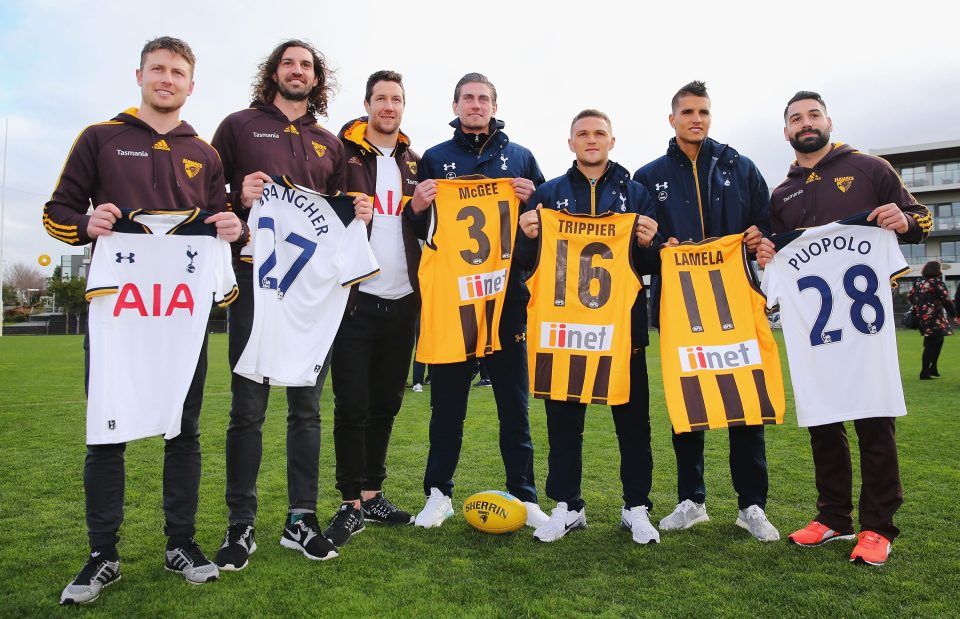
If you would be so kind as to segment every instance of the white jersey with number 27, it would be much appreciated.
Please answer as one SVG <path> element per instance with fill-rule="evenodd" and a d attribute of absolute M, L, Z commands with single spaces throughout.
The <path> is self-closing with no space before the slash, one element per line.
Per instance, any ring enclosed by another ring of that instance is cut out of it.
<path fill-rule="evenodd" d="M 354 219 L 353 197 L 326 197 L 283 180 L 265 185 L 262 198 L 254 204 L 248 219 L 252 230 L 254 311 L 253 331 L 233 372 L 252 380 L 282 386 L 313 386 L 337 332 L 346 306 L 350 286 L 379 272 L 379 267 L 367 240 L 367 229 L 362 221 Z"/>
<path fill-rule="evenodd" d="M 768 308 L 779 304 L 795 399 L 799 427 L 805 427 L 865 418 L 903 416 L 906 410 L 900 376 L 890 281 L 908 271 L 894 232 L 882 229 L 859 216 L 839 222 L 774 236 L 777 252 L 765 269 L 761 287 L 767 298 Z"/>

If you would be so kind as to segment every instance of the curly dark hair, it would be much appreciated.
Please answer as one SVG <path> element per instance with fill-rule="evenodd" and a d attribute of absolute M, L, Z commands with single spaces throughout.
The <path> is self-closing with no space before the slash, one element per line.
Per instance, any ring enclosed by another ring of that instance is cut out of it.
<path fill-rule="evenodd" d="M 276 72 L 283 55 L 288 48 L 295 47 L 306 49 L 312 55 L 315 74 L 319 83 L 311 90 L 307 98 L 308 112 L 315 115 L 319 114 L 326 117 L 329 99 L 336 91 L 338 85 L 335 76 L 335 72 L 328 64 L 324 56 L 309 43 L 302 40 L 292 39 L 280 43 L 258 67 L 256 79 L 252 88 L 253 101 L 261 103 L 272 103 L 278 91 L 278 86 L 273 76 Z"/>
<path fill-rule="evenodd" d="M 923 278 L 938 277 L 942 275 L 941 267 L 941 263 L 938 261 L 928 261 L 922 269 L 921 274 Z"/>

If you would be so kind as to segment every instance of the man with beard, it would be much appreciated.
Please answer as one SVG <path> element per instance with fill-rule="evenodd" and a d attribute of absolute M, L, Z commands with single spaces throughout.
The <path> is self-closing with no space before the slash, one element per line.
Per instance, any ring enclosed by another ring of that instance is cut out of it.
<path fill-rule="evenodd" d="M 380 268 L 379 274 L 354 286 L 332 350 L 331 370 L 334 399 L 334 432 L 337 484 L 343 502 L 324 534 L 339 548 L 363 529 L 366 521 L 388 524 L 411 524 L 411 514 L 396 507 L 384 495 L 381 488 L 386 475 L 386 456 L 394 419 L 400 409 L 414 343 L 414 331 L 419 308 L 418 269 L 421 249 L 410 218 L 401 217 L 416 187 L 418 155 L 410 148 L 410 140 L 400 129 L 406 99 L 401 75 L 393 71 L 377 71 L 368 78 L 364 100 L 365 116 L 346 123 L 340 133 L 347 162 L 344 186 L 349 194 L 370 196 L 375 211 L 370 227 L 370 242 Z"/>
<path fill-rule="evenodd" d="M 694 81 L 684 86 L 674 95 L 669 121 L 676 134 L 670 141 L 666 154 L 637 171 L 633 179 L 642 184 L 655 199 L 661 235 L 671 247 L 682 241 L 701 241 L 708 238 L 743 233 L 748 252 L 754 252 L 769 222 L 767 185 L 754 163 L 730 147 L 708 137 L 711 121 L 711 102 L 704 82 Z M 728 428 L 731 479 L 738 496 L 739 511 L 736 523 L 762 542 L 779 540 L 779 533 L 766 517 L 765 510 L 768 491 L 768 476 L 765 452 L 764 428 L 761 424 Z M 673 512 L 659 522 L 660 530 L 683 530 L 710 519 L 705 507 L 704 452 L 705 431 L 672 433 L 678 472 L 678 504 Z M 657 276 L 652 285 L 652 315 L 655 322 L 659 319 L 660 282 Z"/>
<path fill-rule="evenodd" d="M 345 177 L 343 147 L 335 135 L 317 125 L 316 114 L 326 114 L 334 77 L 323 56 L 305 41 L 291 40 L 279 44 L 259 67 L 250 108 L 226 116 L 214 135 L 213 146 L 220 152 L 229 189 L 228 200 L 234 210 L 244 221 L 272 176 L 284 175 L 296 184 L 332 196 L 344 188 Z M 244 569 L 256 547 L 254 526 L 257 508 L 256 484 L 262 455 L 262 430 L 271 386 L 235 374 L 231 376 L 232 401 L 226 443 L 226 498 L 230 523 L 215 562 L 225 571 Z M 288 513 L 281 542 L 282 546 L 302 552 L 308 559 L 323 560 L 338 556 L 333 545 L 321 533 L 316 514 L 320 440 L 319 400 L 328 365 L 324 363 L 314 387 L 287 387 L 287 463 Z M 250 337 L 254 316 L 252 264 L 235 252 L 234 267 L 241 296 L 229 311 L 229 359 L 231 368 L 235 367 Z M 357 196 L 354 203 L 357 216 L 368 221 L 372 210 L 367 196 Z"/>
<path fill-rule="evenodd" d="M 912 243 L 922 242 L 932 226 L 931 213 L 909 193 L 892 167 L 883 159 L 862 153 L 848 145 L 830 142 L 832 123 L 820 94 L 801 90 L 789 100 L 784 112 L 784 137 L 795 150 L 796 160 L 790 167 L 787 178 L 773 191 L 770 210 L 772 232 L 778 233 L 830 223 L 869 210 L 868 221 L 875 221 L 879 227 L 895 231 L 901 241 Z M 878 565 L 885 563 L 899 530 L 894 524 L 893 517 L 903 500 L 898 461 L 894 417 L 876 417 L 855 420 L 854 425 L 859 441 L 862 480 L 859 517 L 861 531 L 850 561 Z M 809 426 L 818 494 L 818 514 L 810 524 L 788 536 L 790 542 L 802 546 L 817 546 L 831 541 L 852 539 L 854 534 L 852 515 L 852 472 L 848 440 L 844 422 Z M 757 250 L 758 263 L 764 267 L 773 257 L 775 250 L 772 241 L 763 238 Z M 817 372 L 817 367 L 806 367 L 805 372 Z"/>

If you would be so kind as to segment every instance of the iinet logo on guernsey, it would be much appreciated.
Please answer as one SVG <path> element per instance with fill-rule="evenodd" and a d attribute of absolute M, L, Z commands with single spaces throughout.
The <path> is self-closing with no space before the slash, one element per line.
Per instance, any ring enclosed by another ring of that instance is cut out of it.
<path fill-rule="evenodd" d="M 507 269 L 502 269 L 497 271 L 466 276 L 458 278 L 458 283 L 461 301 L 470 301 L 492 296 L 504 290 L 506 285 L 507 277 Z"/>
<path fill-rule="evenodd" d="M 542 322 L 541 326 L 540 347 L 544 349 L 552 348 L 559 349 L 593 351 L 610 351 L 613 337 L 614 325 L 594 325 L 548 322 Z"/>
<path fill-rule="evenodd" d="M 760 365 L 761 359 L 757 340 L 746 341 L 722 346 L 709 346 L 679 347 L 678 350 L 682 371 L 719 371 L 754 365 Z"/>

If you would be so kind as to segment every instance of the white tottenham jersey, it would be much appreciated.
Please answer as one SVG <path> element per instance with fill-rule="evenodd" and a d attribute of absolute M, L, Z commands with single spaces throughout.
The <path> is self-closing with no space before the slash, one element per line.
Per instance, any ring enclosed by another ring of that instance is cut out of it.
<path fill-rule="evenodd" d="M 228 243 L 217 238 L 215 226 L 202 223 L 209 214 L 197 209 L 185 211 L 126 211 L 109 236 L 99 236 L 89 271 L 86 294 L 89 301 L 89 337 L 90 353 L 87 416 L 87 444 L 119 443 L 162 434 L 167 440 L 179 436 L 183 404 L 196 369 L 207 326 L 211 304 L 228 305 L 238 296 Z"/>
<path fill-rule="evenodd" d="M 906 411 L 899 369 L 890 281 L 906 272 L 908 267 L 899 248 L 895 233 L 866 222 L 864 215 L 842 221 L 774 236 L 777 252 L 765 269 L 761 288 L 766 295 L 768 308 L 779 304 L 799 424 L 804 427 L 865 418 L 903 416 Z"/>
<path fill-rule="evenodd" d="M 351 286 L 377 273 L 379 268 L 368 242 L 365 224 L 354 218 L 353 197 L 326 197 L 278 178 L 275 183 L 265 185 L 262 198 L 254 204 L 248 220 L 252 229 L 253 270 L 254 318 L 251 335 L 233 372 L 255 381 L 282 386 L 314 386 L 341 322 Z"/>
<path fill-rule="evenodd" d="M 398 299 L 414 292 L 407 269 L 406 256 L 402 235 L 402 215 L 403 205 L 402 180 L 397 161 L 391 156 L 377 156 L 376 191 L 374 197 L 374 210 L 371 228 L 370 243 L 381 269 L 379 274 L 361 283 L 358 288 L 363 292 L 386 299 Z"/>

